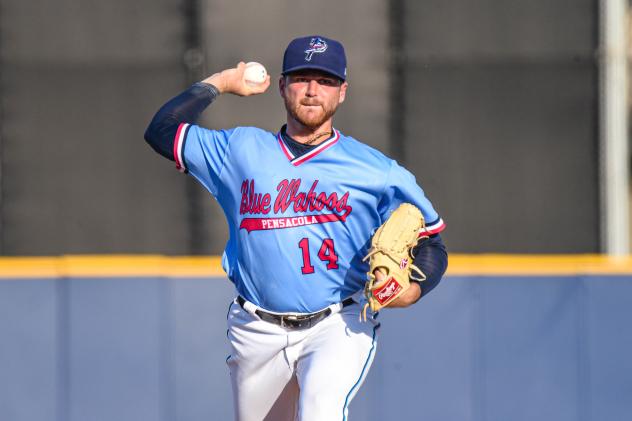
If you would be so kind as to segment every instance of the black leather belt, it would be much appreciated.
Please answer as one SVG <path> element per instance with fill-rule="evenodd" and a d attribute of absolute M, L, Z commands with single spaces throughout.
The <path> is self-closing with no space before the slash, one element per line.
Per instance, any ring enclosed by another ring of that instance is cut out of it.
<path fill-rule="evenodd" d="M 329 308 L 325 309 L 315 313 L 295 315 L 283 315 L 271 313 L 258 309 L 254 312 L 263 320 L 278 325 L 285 328 L 294 329 L 306 329 L 315 325 L 330 315 L 333 311 Z M 342 303 L 342 308 L 346 307 L 354 303 L 353 298 L 346 298 Z M 241 307 L 245 309 L 244 305 L 246 301 L 243 297 L 238 296 L 237 301 Z"/>

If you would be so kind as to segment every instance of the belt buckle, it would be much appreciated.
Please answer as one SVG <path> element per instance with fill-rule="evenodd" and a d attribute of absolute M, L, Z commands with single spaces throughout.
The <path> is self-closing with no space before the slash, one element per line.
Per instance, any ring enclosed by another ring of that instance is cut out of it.
<path fill-rule="evenodd" d="M 307 327 L 302 324 L 306 321 L 308 322 L 311 320 L 311 316 L 306 316 L 308 317 L 303 316 L 293 315 L 286 315 L 281 317 L 281 327 L 287 327 L 293 329 L 301 329 Z"/>

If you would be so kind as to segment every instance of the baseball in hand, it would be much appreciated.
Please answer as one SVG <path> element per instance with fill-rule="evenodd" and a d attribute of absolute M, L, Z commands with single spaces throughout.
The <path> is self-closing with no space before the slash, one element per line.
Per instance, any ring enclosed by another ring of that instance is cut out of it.
<path fill-rule="evenodd" d="M 244 77 L 245 81 L 254 84 L 258 84 L 262 83 L 266 80 L 267 74 L 265 67 L 261 64 L 257 62 L 248 62 L 245 69 L 244 73 Z"/>

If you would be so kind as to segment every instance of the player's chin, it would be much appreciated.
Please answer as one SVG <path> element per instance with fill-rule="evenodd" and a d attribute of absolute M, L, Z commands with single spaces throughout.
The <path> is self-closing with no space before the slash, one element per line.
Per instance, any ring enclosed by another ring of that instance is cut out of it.
<path fill-rule="evenodd" d="M 299 118 L 298 119 L 303 125 L 312 129 L 316 129 L 322 126 L 325 122 L 329 120 L 333 114 L 333 112 L 329 112 L 321 108 L 315 108 L 311 107 L 307 110 L 304 109 L 297 113 Z"/>
<path fill-rule="evenodd" d="M 311 129 L 315 129 L 321 126 L 326 120 L 324 113 L 320 112 L 321 113 L 299 113 L 297 119 L 302 125 Z"/>

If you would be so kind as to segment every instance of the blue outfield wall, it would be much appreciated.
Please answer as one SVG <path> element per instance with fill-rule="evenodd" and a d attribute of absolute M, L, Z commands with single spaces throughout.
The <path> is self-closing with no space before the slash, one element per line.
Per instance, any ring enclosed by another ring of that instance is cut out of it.
<path fill-rule="evenodd" d="M 591 276 L 543 276 L 449 276 L 427 297 L 410 309 L 382 311 L 378 349 L 373 368 L 350 409 L 350 420 L 534 421 L 612 421 L 632 419 L 632 276 Z M 228 353 L 225 318 L 233 292 L 231 284 L 224 278 L 66 278 L 0 280 L 0 421 L 203 421 L 232 419 L 232 398 L 225 360 Z"/>

